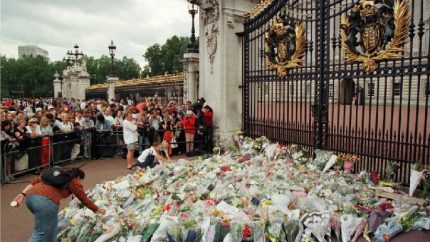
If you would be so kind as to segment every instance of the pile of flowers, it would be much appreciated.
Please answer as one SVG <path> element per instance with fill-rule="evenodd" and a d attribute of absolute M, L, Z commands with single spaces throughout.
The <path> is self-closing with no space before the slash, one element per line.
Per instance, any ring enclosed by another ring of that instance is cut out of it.
<path fill-rule="evenodd" d="M 187 242 L 284 241 L 329 241 L 332 231 L 342 241 L 354 241 L 361 236 L 367 238 L 372 237 L 377 241 L 387 241 L 399 233 L 413 230 L 430 229 L 429 211 L 416 205 L 376 198 L 370 176 L 365 171 L 355 175 L 339 170 L 330 169 L 338 162 L 338 156 L 326 151 L 315 150 L 316 158 L 312 159 L 307 151 L 293 145 L 288 147 L 271 143 L 264 137 L 254 139 L 241 137 L 239 133 L 235 138 L 236 144 L 221 155 L 221 149 L 216 149 L 217 153 L 209 159 L 198 158 L 191 161 L 179 160 L 172 164 L 162 165 L 97 185 L 87 194 L 99 206 L 106 210 L 106 215 L 95 214 L 75 199 L 59 213 L 59 239 L 65 241 L 122 241 L 126 242 L 151 241 Z M 355 163 L 359 158 L 343 156 L 342 160 L 353 159 Z"/>

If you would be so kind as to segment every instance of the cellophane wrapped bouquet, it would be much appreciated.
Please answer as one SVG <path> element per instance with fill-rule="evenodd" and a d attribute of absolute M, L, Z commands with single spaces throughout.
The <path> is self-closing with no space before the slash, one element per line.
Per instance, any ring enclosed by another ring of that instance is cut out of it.
<path fill-rule="evenodd" d="M 308 151 L 296 145 L 284 146 L 271 142 L 265 137 L 254 139 L 239 136 L 236 140 L 238 148 L 234 153 L 217 154 L 207 159 L 198 158 L 190 161 L 182 159 L 170 164 L 142 170 L 95 186 L 87 195 L 99 206 L 107 211 L 105 215 L 95 214 L 75 199 L 59 213 L 59 240 L 84 242 L 88 241 L 155 242 L 163 241 L 176 242 L 228 242 L 253 241 L 257 242 L 272 241 L 330 241 L 332 230 L 340 241 L 354 241 L 361 236 L 368 238 L 373 235 L 378 240 L 391 237 L 403 231 L 419 229 L 429 229 L 429 212 L 420 207 L 389 200 L 376 198 L 373 190 L 369 189 L 368 174 L 362 171 L 359 176 L 329 169 L 335 164 L 337 157 L 332 152 L 316 151 L 316 158 L 312 159 Z M 373 230 L 369 232 L 370 225 Z"/>

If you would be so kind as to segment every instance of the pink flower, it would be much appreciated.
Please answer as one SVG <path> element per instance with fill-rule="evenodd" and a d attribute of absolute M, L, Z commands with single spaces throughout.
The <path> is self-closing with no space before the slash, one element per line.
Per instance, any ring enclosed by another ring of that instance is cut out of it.
<path fill-rule="evenodd" d="M 215 200 L 211 199 L 207 199 L 206 202 L 206 203 L 208 206 L 212 206 L 216 205 L 216 204 Z"/>

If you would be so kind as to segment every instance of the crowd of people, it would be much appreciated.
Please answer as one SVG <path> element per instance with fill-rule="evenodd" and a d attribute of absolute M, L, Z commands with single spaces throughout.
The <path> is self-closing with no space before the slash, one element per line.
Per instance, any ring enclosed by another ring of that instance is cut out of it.
<path fill-rule="evenodd" d="M 8 175 L 28 167 L 47 166 L 51 160 L 55 162 L 60 160 L 75 159 L 80 155 L 85 157 L 97 158 L 102 157 L 113 150 L 112 147 L 125 146 L 127 155 L 127 168 L 131 168 L 135 164 L 138 154 L 148 148 L 162 146 L 166 156 L 184 153 L 191 153 L 196 150 L 211 151 L 212 141 L 213 110 L 209 105 L 205 105 L 205 99 L 201 98 L 194 103 L 190 101 L 179 103 L 176 99 L 163 102 L 156 97 L 148 97 L 140 102 L 127 98 L 109 102 L 99 99 L 86 100 L 58 98 L 10 99 L 2 99 L 0 108 L 1 128 L 0 136 L 2 155 L 15 150 L 16 155 L 7 157 L 3 161 L 3 167 Z M 27 159 L 27 166 L 16 160 Z M 37 152 L 31 152 L 31 147 L 38 147 Z"/>

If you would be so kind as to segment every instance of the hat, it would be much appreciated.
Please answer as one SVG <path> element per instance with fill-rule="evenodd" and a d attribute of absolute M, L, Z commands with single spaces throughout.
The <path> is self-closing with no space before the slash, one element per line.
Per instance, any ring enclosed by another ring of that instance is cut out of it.
<path fill-rule="evenodd" d="M 54 109 L 54 108 L 51 104 L 50 106 L 49 104 L 48 109 Z"/>
<path fill-rule="evenodd" d="M 39 107 L 35 109 L 36 112 L 41 111 L 42 111 L 42 108 Z"/>

